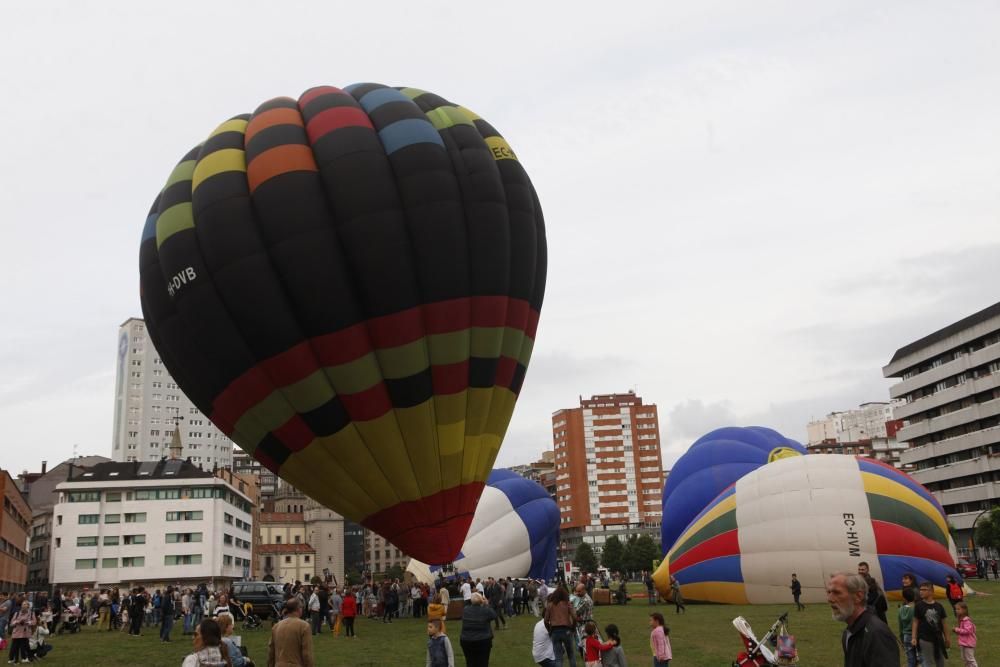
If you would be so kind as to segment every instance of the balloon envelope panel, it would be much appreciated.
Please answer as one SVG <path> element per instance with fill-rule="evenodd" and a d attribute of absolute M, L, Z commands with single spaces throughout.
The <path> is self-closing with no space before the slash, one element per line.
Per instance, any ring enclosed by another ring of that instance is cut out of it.
<path fill-rule="evenodd" d="M 675 464 L 664 486 L 662 501 L 661 544 L 665 554 L 676 539 L 695 516 L 720 493 L 746 474 L 773 460 L 783 457 L 806 454 L 805 448 L 800 444 L 783 436 L 774 430 L 763 427 L 725 427 L 713 431 L 699 438 Z"/>
<path fill-rule="evenodd" d="M 560 516 L 557 505 L 539 484 L 506 470 L 495 470 L 490 476 L 458 558 L 453 563 L 456 574 L 475 578 L 494 577 L 525 577 L 550 579 L 555 571 Z M 428 566 L 412 561 L 408 569 L 420 578 L 437 577 L 442 568 L 438 565 Z"/>
<path fill-rule="evenodd" d="M 816 455 L 781 459 L 751 472 L 717 497 L 685 530 L 673 547 L 656 579 L 660 590 L 669 590 L 669 575 L 676 576 L 687 599 L 740 604 L 768 604 L 789 602 L 791 573 L 796 573 L 803 586 L 803 602 L 824 602 L 827 576 L 834 571 L 856 572 L 858 563 L 868 561 L 872 575 L 888 593 L 899 592 L 903 572 L 914 572 L 918 579 L 943 585 L 948 574 L 960 580 L 953 563 L 945 514 L 931 494 L 908 476 L 878 461 L 841 455 Z"/>
<path fill-rule="evenodd" d="M 544 291 L 546 262 L 544 222 L 535 192 L 514 151 L 488 121 L 426 90 L 360 84 L 340 89 L 327 86 L 310 89 L 297 99 L 276 98 L 225 122 L 180 160 L 155 201 L 144 226 L 140 250 L 141 301 L 148 332 L 164 364 L 199 410 L 258 461 L 312 497 L 389 539 L 406 552 L 430 560 L 449 560 L 458 552 L 510 419 L 529 362 Z"/>

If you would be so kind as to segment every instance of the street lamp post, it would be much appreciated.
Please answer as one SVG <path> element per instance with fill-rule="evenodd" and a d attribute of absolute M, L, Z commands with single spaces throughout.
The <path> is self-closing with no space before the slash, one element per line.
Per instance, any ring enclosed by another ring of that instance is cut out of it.
<path fill-rule="evenodd" d="M 978 566 L 979 558 L 975 541 L 975 533 L 976 525 L 981 518 L 986 514 L 990 512 L 994 509 L 1000 508 L 1000 506 L 992 506 L 982 511 L 973 522 L 971 529 L 971 535 L 970 540 L 972 547 L 973 558 L 975 558 Z"/>

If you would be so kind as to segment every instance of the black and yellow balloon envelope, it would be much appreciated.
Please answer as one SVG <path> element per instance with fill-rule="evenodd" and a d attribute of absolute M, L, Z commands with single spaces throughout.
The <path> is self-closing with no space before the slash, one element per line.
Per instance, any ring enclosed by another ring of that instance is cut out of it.
<path fill-rule="evenodd" d="M 482 117 L 431 92 L 365 83 L 344 88 L 316 87 L 296 99 L 277 98 L 223 123 L 176 165 L 153 205 L 143 232 L 140 253 L 142 307 L 150 337 L 168 370 L 195 405 L 247 452 L 303 492 L 378 533 L 424 562 L 448 562 L 457 557 L 509 423 L 531 354 L 545 287 L 546 243 L 542 211 L 528 175 L 504 138 Z"/>

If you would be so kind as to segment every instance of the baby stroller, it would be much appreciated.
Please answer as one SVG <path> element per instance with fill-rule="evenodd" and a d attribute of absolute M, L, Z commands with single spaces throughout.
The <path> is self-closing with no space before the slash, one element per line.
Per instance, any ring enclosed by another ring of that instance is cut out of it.
<path fill-rule="evenodd" d="M 59 635 L 65 632 L 73 634 L 80 631 L 82 615 L 80 608 L 76 605 L 72 605 L 65 608 L 62 613 L 61 624 L 58 631 Z"/>
<path fill-rule="evenodd" d="M 759 641 L 755 636 L 749 623 L 741 616 L 733 620 L 733 624 L 741 636 L 745 650 L 737 655 L 736 660 L 732 663 L 732 667 L 773 667 L 791 665 L 797 665 L 798 661 L 794 646 L 794 639 L 789 636 L 786 629 L 787 617 L 787 612 L 779 617 L 764 636 Z"/>
<path fill-rule="evenodd" d="M 253 606 L 248 603 L 242 607 L 236 606 L 238 616 L 236 618 L 242 617 L 242 628 L 245 630 L 253 630 L 262 627 L 262 620 L 253 611 Z M 280 610 L 276 608 L 271 612 L 280 619 Z"/>

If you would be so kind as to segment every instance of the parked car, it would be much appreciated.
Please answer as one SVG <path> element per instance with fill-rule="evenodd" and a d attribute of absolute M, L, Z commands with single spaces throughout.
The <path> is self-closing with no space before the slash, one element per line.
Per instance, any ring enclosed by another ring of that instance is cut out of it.
<path fill-rule="evenodd" d="M 255 581 L 243 581 L 233 583 L 233 596 L 242 604 L 248 602 L 252 603 L 254 614 L 263 619 L 279 616 L 279 611 L 284 603 L 284 596 L 281 586 L 273 582 Z"/>
<path fill-rule="evenodd" d="M 978 577 L 978 570 L 976 565 L 961 557 L 956 564 L 956 569 L 963 578 Z"/>

